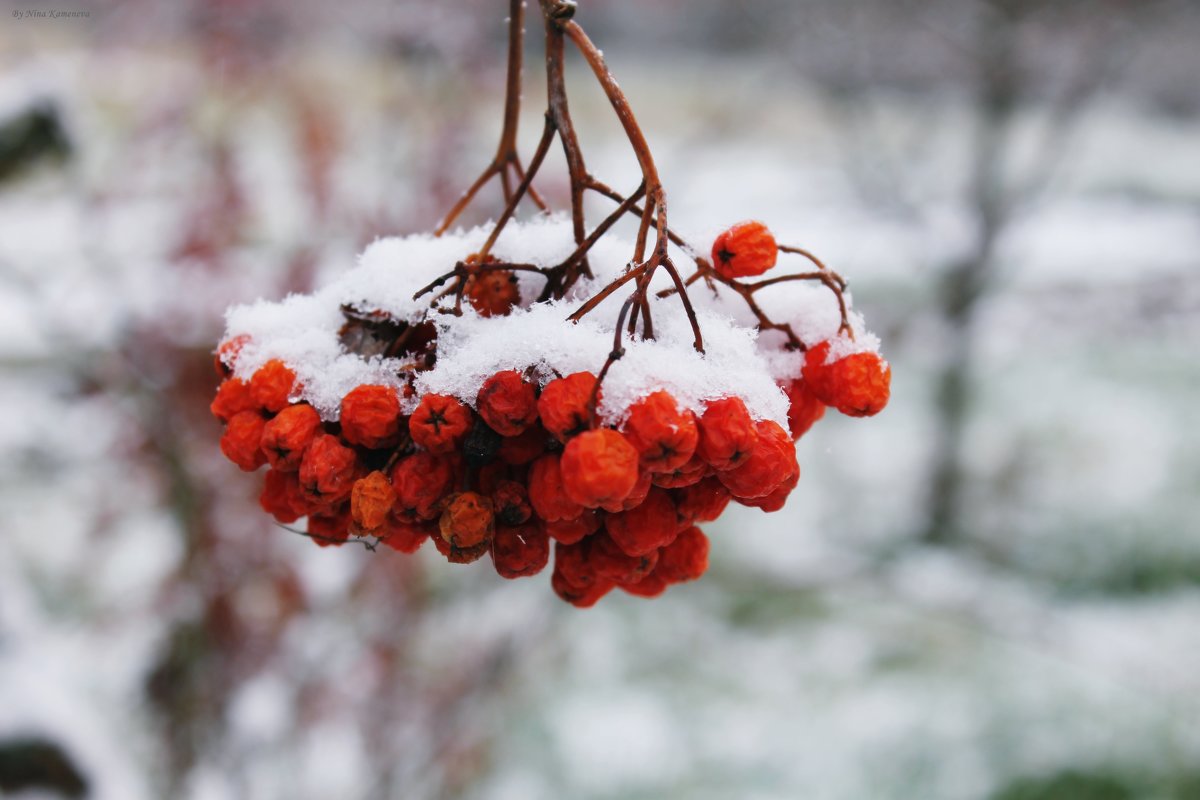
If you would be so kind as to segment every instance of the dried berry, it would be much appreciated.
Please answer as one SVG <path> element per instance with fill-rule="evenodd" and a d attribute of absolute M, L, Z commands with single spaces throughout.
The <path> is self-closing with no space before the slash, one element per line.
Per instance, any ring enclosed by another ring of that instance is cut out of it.
<path fill-rule="evenodd" d="M 806 433 L 825 413 L 826 405 L 811 392 L 806 381 L 798 379 L 785 384 L 784 390 L 789 400 L 788 420 L 790 433 L 794 439 L 798 439 Z"/>
<path fill-rule="evenodd" d="M 401 438 L 401 409 L 396 390 L 390 387 L 378 385 L 361 385 L 350 391 L 342 400 L 340 418 L 342 435 L 349 443 L 373 449 L 395 446 Z"/>
<path fill-rule="evenodd" d="M 491 549 L 491 540 L 482 541 L 470 547 L 460 548 L 448 542 L 440 535 L 434 535 L 430 537 L 436 548 L 450 563 L 461 564 L 468 564 L 478 560 Z"/>
<path fill-rule="evenodd" d="M 556 454 L 547 454 L 534 462 L 530 469 L 528 481 L 528 497 L 535 512 L 543 521 L 552 522 L 577 518 L 583 511 L 583 506 L 570 498 L 564 488 L 561 467 L 561 457 Z"/>
<path fill-rule="evenodd" d="M 256 404 L 261 408 L 269 412 L 278 412 L 287 406 L 296 381 L 296 373 L 277 358 L 268 361 L 254 373 L 250 381 L 250 390 Z"/>
<path fill-rule="evenodd" d="M 516 526 L 501 525 L 497 527 L 493 537 L 491 552 L 494 566 L 499 576 L 510 579 L 538 574 L 547 564 L 549 559 L 549 540 L 546 533 L 533 523 Z"/>
<path fill-rule="evenodd" d="M 657 568 L 640 581 L 630 584 L 622 584 L 621 588 L 628 593 L 642 598 L 652 598 L 662 595 L 668 587 L 669 583 Z"/>
<path fill-rule="evenodd" d="M 712 253 L 713 268 L 726 278 L 736 278 L 760 275 L 775 265 L 778 255 L 777 243 L 769 230 L 763 223 L 756 221 L 746 221 L 734 225 L 719 235 L 713 244 Z"/>
<path fill-rule="evenodd" d="M 596 532 L 601 526 L 600 514 L 594 510 L 585 510 L 577 517 L 573 519 L 542 523 L 542 527 L 548 535 L 556 541 L 563 544 L 573 544 Z"/>
<path fill-rule="evenodd" d="M 321 429 L 321 420 L 319 414 L 308 404 L 297 404 L 285 408 L 267 422 L 263 432 L 261 446 L 268 462 L 275 469 L 285 471 L 295 471 L 299 469 L 305 451 Z"/>
<path fill-rule="evenodd" d="M 748 457 L 738 467 L 718 473 L 718 477 L 736 499 L 740 500 L 761 498 L 769 495 L 799 472 L 794 443 L 787 431 L 773 421 L 758 422 L 756 442 Z"/>
<path fill-rule="evenodd" d="M 384 526 L 396 501 L 396 494 L 386 476 L 377 470 L 354 482 L 350 499 L 351 514 L 357 533 L 372 534 Z"/>
<path fill-rule="evenodd" d="M 515 465 L 527 464 L 537 459 L 546 452 L 549 439 L 548 434 L 541 424 L 534 423 L 515 437 L 503 437 L 497 454 L 499 459 L 508 464 Z"/>
<path fill-rule="evenodd" d="M 433 453 L 441 454 L 453 452 L 459 448 L 472 426 L 472 415 L 469 409 L 454 397 L 438 394 L 428 394 L 423 397 L 409 420 L 409 432 L 414 443 Z"/>
<path fill-rule="evenodd" d="M 652 474 L 652 484 L 664 488 L 678 488 L 693 485 L 714 472 L 713 468 L 708 465 L 697 452 L 684 466 L 670 472 Z"/>
<path fill-rule="evenodd" d="M 672 494 L 680 524 L 689 525 L 700 522 L 714 521 L 722 514 L 730 501 L 731 497 L 729 492 L 717 477 L 711 476 L 693 485 L 674 490 Z"/>
<path fill-rule="evenodd" d="M 638 453 L 622 433 L 606 428 L 585 431 L 569 441 L 564 449 L 561 460 L 562 486 L 568 497 L 585 507 L 593 508 L 622 501 L 631 493 L 638 481 Z"/>
<path fill-rule="evenodd" d="M 488 317 L 506 315 L 520 303 L 519 285 L 515 273 L 510 270 L 489 270 L 472 276 L 467 280 L 464 293 L 469 303 L 481 316 Z"/>
<path fill-rule="evenodd" d="M 631 509 L 641 504 L 645 499 L 653 485 L 652 478 L 654 474 L 647 471 L 640 471 L 638 479 L 630 493 L 623 500 L 602 504 L 601 508 L 607 512 L 617 513 Z"/>
<path fill-rule="evenodd" d="M 232 416 L 220 441 L 221 451 L 226 457 L 244 471 L 254 471 L 267 462 L 267 458 L 261 448 L 262 435 L 266 421 L 257 411 L 244 411 Z"/>
<path fill-rule="evenodd" d="M 544 388 L 537 402 L 538 413 L 545 429 L 562 442 L 587 429 L 591 421 L 591 401 L 597 378 L 591 372 L 578 372 L 550 381 Z"/>
<path fill-rule="evenodd" d="M 798 464 L 783 483 L 769 494 L 759 498 L 747 499 L 739 498 L 738 502 L 745 506 L 757 508 L 769 513 L 780 510 L 785 504 L 787 499 L 798 484 L 800 476 L 800 471 Z"/>
<path fill-rule="evenodd" d="M 310 515 L 308 519 L 308 535 L 318 546 L 325 547 L 343 545 L 348 539 L 350 534 L 349 529 L 351 521 L 349 509 L 342 505 L 337 510 L 329 513 L 315 514 Z"/>
<path fill-rule="evenodd" d="M 221 383 L 210 406 L 211 413 L 221 421 L 227 422 L 236 414 L 246 411 L 256 411 L 258 406 L 253 397 L 248 383 L 236 378 L 230 378 Z"/>
<path fill-rule="evenodd" d="M 678 583 L 697 579 L 703 575 L 708 565 L 709 541 L 699 527 L 692 526 L 679 534 L 672 543 L 664 547 L 659 553 L 659 562 L 654 572 L 670 583 Z"/>
<path fill-rule="evenodd" d="M 353 450 L 343 445 L 335 435 L 321 434 L 314 439 L 305 452 L 299 471 L 299 479 L 306 498 L 317 507 L 328 507 L 348 498 L 357 475 L 358 461 Z"/>
<path fill-rule="evenodd" d="M 718 471 L 731 469 L 743 463 L 753 449 L 757 436 L 754 422 L 741 398 L 730 397 L 709 402 L 699 421 L 699 440 L 697 452 L 705 462 Z"/>
<path fill-rule="evenodd" d="M 244 333 L 220 343 L 214 355 L 214 366 L 218 375 L 224 378 L 231 375 L 237 359 L 243 347 L 250 342 L 250 337 Z"/>
<path fill-rule="evenodd" d="M 392 469 L 391 482 L 397 497 L 397 509 L 402 517 L 411 520 L 434 520 L 440 515 L 439 503 L 452 489 L 456 475 L 455 465 L 450 456 L 440 456 L 421 451 L 400 460 Z"/>
<path fill-rule="evenodd" d="M 597 579 L 610 581 L 620 584 L 636 584 L 647 576 L 654 568 L 658 560 L 657 548 L 639 555 L 630 555 L 607 534 L 602 531 L 589 538 L 583 543 L 591 571 Z"/>
<path fill-rule="evenodd" d="M 285 524 L 294 522 L 306 513 L 297 474 L 293 471 L 285 472 L 272 468 L 265 475 L 264 486 L 259 499 L 260 506 L 278 522 Z"/>
<path fill-rule="evenodd" d="M 597 581 L 593 566 L 589 560 L 589 546 L 585 541 L 568 545 L 561 543 L 556 544 L 554 550 L 555 565 L 554 572 L 561 575 L 566 582 L 578 588 L 587 588 Z"/>
<path fill-rule="evenodd" d="M 494 508 L 490 498 L 475 492 L 464 492 L 450 495 L 446 500 L 439 524 L 441 537 L 456 548 L 467 549 L 490 540 L 494 532 L 495 522 Z"/>
<path fill-rule="evenodd" d="M 528 498 L 528 494 L 524 484 L 509 480 L 500 480 L 490 493 L 495 511 L 497 522 L 502 525 L 515 526 L 525 524 L 533 514 Z"/>
<path fill-rule="evenodd" d="M 476 405 L 478 413 L 491 428 L 503 436 L 517 436 L 529 427 L 537 418 L 537 399 L 534 387 L 523 379 L 516 370 L 509 370 L 495 373 L 485 381 L 478 394 Z"/>
<path fill-rule="evenodd" d="M 399 552 L 407 554 L 415 553 L 426 540 L 433 536 L 440 539 L 437 526 L 429 523 L 417 523 L 401 520 L 392 513 L 386 522 L 384 527 L 377 533 L 383 544 Z"/>
<path fill-rule="evenodd" d="M 632 405 L 624 433 L 639 454 L 642 468 L 654 472 L 672 472 L 687 463 L 695 452 L 699 435 L 695 419 L 691 412 L 681 412 L 677 407 L 673 397 L 665 391 L 656 391 Z"/>
<path fill-rule="evenodd" d="M 559 571 L 556 563 L 556 567 L 551 577 L 551 586 L 554 592 L 563 600 L 579 608 L 588 608 L 593 606 L 613 589 L 616 584 L 608 581 L 594 581 L 585 587 L 579 587 L 569 582 Z"/>
<path fill-rule="evenodd" d="M 834 407 L 844 414 L 857 417 L 872 416 L 885 408 L 890 396 L 891 367 L 877 353 L 869 352 L 854 353 L 829 362 L 831 346 L 829 341 L 823 341 L 807 351 L 802 374 L 811 392 L 824 403 Z"/>
<path fill-rule="evenodd" d="M 606 522 L 606 529 L 611 537 L 625 553 L 634 556 L 646 555 L 672 541 L 678 532 L 677 515 L 675 505 L 665 490 L 656 487 L 651 490 L 642 504 L 625 512 L 608 515 Z"/>

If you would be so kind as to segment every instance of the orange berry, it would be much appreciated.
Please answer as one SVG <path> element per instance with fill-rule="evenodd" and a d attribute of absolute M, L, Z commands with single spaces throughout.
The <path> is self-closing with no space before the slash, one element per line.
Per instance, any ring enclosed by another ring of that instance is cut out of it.
<path fill-rule="evenodd" d="M 521 465 L 530 463 L 545 453 L 549 439 L 548 434 L 541 424 L 535 423 L 516 436 L 503 438 L 497 452 L 498 458 L 506 464 L 515 465 Z"/>
<path fill-rule="evenodd" d="M 698 527 L 692 526 L 678 535 L 672 543 L 662 548 L 659 554 L 659 562 L 654 572 L 670 583 L 678 583 L 697 579 L 703 575 L 708 566 L 709 540 Z"/>
<path fill-rule="evenodd" d="M 550 381 L 544 388 L 537 402 L 537 409 L 546 430 L 563 442 L 586 429 L 591 421 L 590 402 L 597 378 L 590 372 L 578 372 Z"/>
<path fill-rule="evenodd" d="M 450 457 L 419 451 L 399 461 L 392 469 L 391 482 L 397 497 L 396 509 L 403 520 L 434 520 L 440 515 L 439 505 L 444 497 L 450 492 L 454 484 L 457 470 Z"/>
<path fill-rule="evenodd" d="M 829 341 L 822 341 L 807 351 L 802 374 L 813 395 L 826 404 L 849 416 L 861 417 L 875 415 L 886 406 L 890 396 L 891 367 L 877 353 L 867 352 L 856 353 L 828 362 L 831 347 Z"/>
<path fill-rule="evenodd" d="M 485 381 L 477 396 L 476 407 L 479 414 L 492 429 L 503 436 L 517 436 L 528 428 L 537 418 L 537 399 L 534 387 L 523 379 L 516 370 L 509 370 L 495 373 Z"/>
<path fill-rule="evenodd" d="M 688 526 L 698 522 L 714 521 L 722 514 L 730 501 L 731 497 L 729 492 L 716 476 L 710 476 L 693 485 L 673 490 L 671 494 L 674 501 L 679 523 Z"/>
<path fill-rule="evenodd" d="M 415 553 L 426 540 L 432 535 L 439 538 L 436 526 L 428 523 L 417 523 L 401 520 L 392 513 L 388 518 L 384 526 L 377 534 L 381 539 L 382 543 L 399 552 L 407 554 Z"/>
<path fill-rule="evenodd" d="M 336 510 L 325 513 L 309 515 L 307 529 L 310 538 L 320 547 L 339 546 L 345 543 L 349 537 L 349 528 L 351 520 L 349 509 L 343 505 Z"/>
<path fill-rule="evenodd" d="M 479 560 L 491 548 L 491 540 L 485 540 L 470 547 L 458 547 L 448 542 L 441 535 L 432 535 L 431 539 L 439 553 L 451 563 L 466 564 Z"/>
<path fill-rule="evenodd" d="M 242 411 L 231 418 L 220 442 L 221 451 L 226 457 L 244 471 L 254 471 L 267 462 L 267 458 L 261 448 L 262 435 L 266 421 L 257 411 Z"/>
<path fill-rule="evenodd" d="M 318 507 L 328 507 L 349 498 L 358 470 L 358 462 L 355 452 L 342 444 L 338 437 L 322 433 L 314 439 L 305 452 L 300 465 L 299 478 L 306 499 Z"/>
<path fill-rule="evenodd" d="M 464 293 L 471 306 L 482 316 L 486 317 L 506 315 L 520 303 L 519 285 L 515 273 L 510 270 L 489 270 L 472 276 L 467 280 Z"/>
<path fill-rule="evenodd" d="M 269 463 L 275 469 L 285 471 L 295 471 L 299 469 L 305 451 L 317 434 L 321 429 L 321 420 L 318 413 L 308 404 L 296 404 L 285 408 L 266 423 L 262 437 L 262 448 Z"/>
<path fill-rule="evenodd" d="M 401 410 L 398 396 L 393 388 L 380 385 L 360 385 L 349 392 L 342 400 L 340 421 L 342 436 L 351 444 L 376 449 L 395 446 L 401 438 Z"/>
<path fill-rule="evenodd" d="M 383 473 L 377 470 L 354 482 L 350 499 L 351 516 L 356 527 L 356 532 L 372 534 L 384 526 L 397 499 L 391 484 Z"/>
<path fill-rule="evenodd" d="M 494 566 L 499 576 L 509 579 L 534 575 L 541 571 L 549 561 L 549 537 L 535 523 L 514 526 L 501 525 L 497 527 L 493 538 L 491 552 Z"/>
<path fill-rule="evenodd" d="M 783 388 L 789 400 L 788 420 L 790 433 L 794 439 L 798 439 L 806 433 L 825 413 L 826 405 L 811 392 L 807 383 L 802 379 L 797 379 L 787 383 Z"/>
<path fill-rule="evenodd" d="M 665 391 L 657 391 L 633 404 L 624 432 L 639 454 L 642 467 L 653 472 L 672 472 L 687 463 L 695 452 L 699 436 L 697 425 L 693 413 L 679 411 L 673 397 Z"/>
<path fill-rule="evenodd" d="M 659 596 L 669 587 L 669 583 L 656 568 L 639 581 L 631 584 L 622 584 L 621 588 L 629 594 L 645 598 L 651 598 Z"/>
<path fill-rule="evenodd" d="M 698 451 L 686 464 L 670 472 L 655 473 L 651 476 L 653 485 L 665 488 L 678 488 L 695 484 L 715 471 L 700 456 Z"/>
<path fill-rule="evenodd" d="M 570 498 L 564 488 L 561 467 L 561 457 L 557 454 L 547 454 L 535 461 L 530 469 L 528 480 L 528 496 L 535 513 L 546 522 L 555 522 L 577 518 L 583 511 L 583 506 Z"/>
<path fill-rule="evenodd" d="M 269 469 L 265 476 L 263 491 L 260 495 L 259 502 L 264 511 L 272 515 L 276 521 L 285 524 L 292 523 L 305 514 L 305 507 L 297 474 L 293 471 L 285 472 L 275 469 Z"/>
<path fill-rule="evenodd" d="M 605 532 L 601 531 L 583 542 L 590 567 L 597 579 L 610 581 L 620 584 L 636 584 L 647 576 L 654 568 L 658 560 L 657 548 L 646 553 L 638 555 L 629 555 Z"/>
<path fill-rule="evenodd" d="M 573 544 L 596 532 L 600 527 L 601 523 L 599 513 L 591 509 L 583 511 L 580 515 L 573 519 L 542 523 L 542 528 L 554 540 L 563 544 Z"/>
<path fill-rule="evenodd" d="M 490 541 L 495 527 L 494 507 L 490 498 L 475 492 L 464 492 L 447 496 L 439 525 L 442 538 L 455 547 L 461 549 L 472 548 L 482 542 Z"/>
<path fill-rule="evenodd" d="M 214 354 L 214 366 L 218 375 L 222 377 L 229 377 L 231 374 L 241 350 L 251 339 L 247 334 L 240 334 L 221 343 Z"/>
<path fill-rule="evenodd" d="M 228 422 L 233 416 L 244 411 L 258 411 L 258 406 L 255 402 L 248 383 L 236 378 L 230 378 L 221 383 L 210 406 L 211 413 L 221 421 Z"/>
<path fill-rule="evenodd" d="M 787 431 L 773 421 L 758 422 L 756 441 L 747 458 L 735 468 L 716 474 L 736 500 L 750 500 L 766 497 L 799 473 L 794 443 Z"/>
<path fill-rule="evenodd" d="M 631 493 L 639 479 L 638 454 L 625 436 L 615 430 L 600 428 L 581 433 L 568 442 L 561 455 L 561 469 L 563 490 L 571 500 L 585 507 L 592 508 L 622 501 Z"/>
<path fill-rule="evenodd" d="M 268 361 L 254 373 L 250 381 L 250 390 L 256 404 L 263 409 L 270 412 L 278 412 L 288 405 L 290 395 L 296 383 L 296 373 L 277 358 Z"/>
<path fill-rule="evenodd" d="M 606 525 L 608 533 L 624 552 L 632 556 L 641 556 L 654 551 L 673 540 L 678 531 L 677 511 L 674 504 L 665 490 L 656 487 L 651 490 L 642 504 L 624 512 L 608 515 Z"/>
<path fill-rule="evenodd" d="M 433 453 L 451 453 L 460 447 L 471 428 L 472 419 L 470 410 L 457 399 L 450 396 L 437 394 L 428 394 L 423 397 L 409 420 L 409 431 L 414 443 Z"/>
<path fill-rule="evenodd" d="M 699 421 L 699 438 L 697 452 L 705 462 L 718 471 L 731 469 L 738 466 L 748 458 L 757 437 L 754 422 L 740 397 L 729 397 L 709 402 Z"/>
<path fill-rule="evenodd" d="M 746 221 L 734 225 L 720 234 L 714 242 L 712 250 L 713 267 L 725 278 L 736 278 L 760 275 L 775 265 L 778 255 L 778 247 L 772 234 L 763 223 L 756 221 Z"/>

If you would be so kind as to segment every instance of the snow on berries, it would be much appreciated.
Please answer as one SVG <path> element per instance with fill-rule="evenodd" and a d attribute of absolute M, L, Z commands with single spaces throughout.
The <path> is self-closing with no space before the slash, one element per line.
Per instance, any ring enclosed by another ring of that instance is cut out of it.
<path fill-rule="evenodd" d="M 210 408 L 224 429 L 219 448 L 242 471 L 266 470 L 259 505 L 281 525 L 299 525 L 323 548 L 357 541 L 407 554 L 435 551 L 452 564 L 488 559 L 500 578 L 521 579 L 550 569 L 549 586 L 563 601 L 586 608 L 613 591 L 650 598 L 705 574 L 710 542 L 699 526 L 718 520 L 732 502 L 773 512 L 782 507 L 801 478 L 795 444 L 832 407 L 852 417 L 877 413 L 887 402 L 891 372 L 837 275 L 796 261 L 804 273 L 784 270 L 793 253 L 759 221 L 735 224 L 712 244 L 712 263 L 699 256 L 686 284 L 660 272 L 647 281 L 636 304 L 611 288 L 629 269 L 630 243 L 600 236 L 588 252 L 588 272 L 566 277 L 576 245 L 571 221 L 551 216 L 527 223 L 511 222 L 483 255 L 488 229 L 380 240 L 369 247 L 356 267 L 314 293 L 232 308 L 215 358 L 221 383 Z"/>

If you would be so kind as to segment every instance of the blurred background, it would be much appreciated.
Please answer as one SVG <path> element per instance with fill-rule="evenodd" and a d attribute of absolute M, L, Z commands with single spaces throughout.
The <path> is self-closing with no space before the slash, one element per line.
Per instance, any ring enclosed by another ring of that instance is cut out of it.
<path fill-rule="evenodd" d="M 804 476 L 784 512 L 733 509 L 708 529 L 714 545 L 709 575 L 649 602 L 618 593 L 582 613 L 555 599 L 546 574 L 515 582 L 435 556 L 322 549 L 275 526 L 256 506 L 258 485 L 219 456 L 211 356 L 226 305 L 308 289 L 347 267 L 375 236 L 428 230 L 492 156 L 501 123 L 506 3 L 502 1 L 4 0 L 0 5 L 0 796 L 117 798 L 633 798 L 1099 800 L 1200 798 L 1200 163 L 1200 3 L 1173 0 L 580 0 L 577 18 L 602 48 L 647 131 L 671 199 L 672 225 L 700 241 L 730 222 L 756 217 L 842 271 L 895 369 L 891 406 L 869 421 L 827 416 L 798 446 Z M 600 92 L 570 56 L 571 101 L 591 171 L 619 189 L 637 185 L 636 165 Z M 526 154 L 539 131 L 545 93 L 533 3 L 522 130 Z M 566 177 L 558 160 L 541 185 L 561 205 Z M 466 222 L 499 213 L 495 186 Z"/>

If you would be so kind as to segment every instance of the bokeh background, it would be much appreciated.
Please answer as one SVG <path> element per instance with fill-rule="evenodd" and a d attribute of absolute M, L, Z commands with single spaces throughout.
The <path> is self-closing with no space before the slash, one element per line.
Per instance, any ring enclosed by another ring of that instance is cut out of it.
<path fill-rule="evenodd" d="M 0 25 L 0 795 L 35 798 L 718 798 L 844 800 L 1189 800 L 1200 797 L 1200 423 L 1200 4 L 1179 0 L 580 0 L 577 18 L 599 43 L 646 129 L 669 192 L 673 224 L 686 234 L 756 217 L 845 273 L 895 369 L 892 405 L 873 420 L 828 417 L 799 443 L 803 480 L 782 513 L 733 510 L 714 525 L 711 573 L 652 602 L 616 594 L 584 613 L 554 599 L 546 575 L 513 583 L 435 556 L 322 549 L 275 526 L 256 507 L 257 484 L 219 457 L 211 354 L 226 305 L 307 289 L 345 268 L 374 236 L 427 230 L 491 156 L 500 125 L 506 4 L 501 0 L 198 0 L 103 2 L 2 0 Z M 572 56 L 571 103 L 592 171 L 617 187 L 636 186 L 636 166 L 600 93 Z M 537 136 L 544 97 L 535 27 L 529 38 L 522 140 Z M 542 186 L 561 202 L 566 178 L 556 162 Z M 499 212 L 498 198 L 487 194 L 468 223 Z M 83 17 L 19 16 L 17 11 L 88 12 Z"/>

